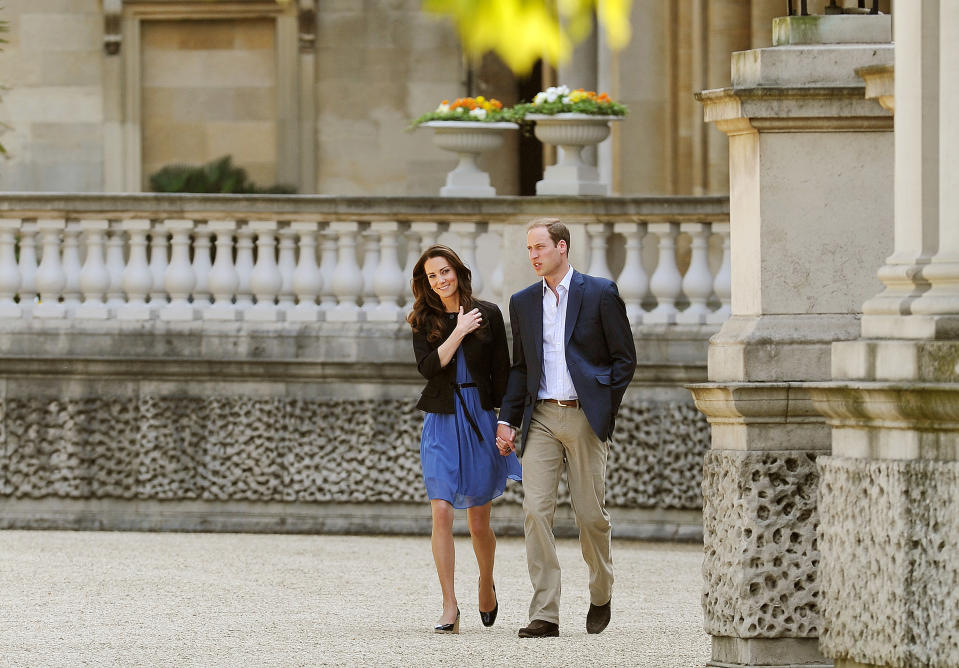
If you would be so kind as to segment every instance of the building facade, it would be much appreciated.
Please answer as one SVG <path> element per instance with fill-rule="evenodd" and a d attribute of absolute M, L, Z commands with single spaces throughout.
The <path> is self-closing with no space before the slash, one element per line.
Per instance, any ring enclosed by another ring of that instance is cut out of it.
<path fill-rule="evenodd" d="M 599 151 L 598 162 L 615 195 L 681 195 L 724 194 L 728 189 L 727 142 L 722 133 L 704 123 L 694 92 L 728 85 L 730 52 L 769 45 L 771 18 L 787 11 L 783 0 L 637 0 L 632 7 L 633 40 L 622 52 L 611 52 L 596 34 L 579 46 L 566 66 L 537 68 L 529 78 L 517 78 L 492 56 L 475 63 L 465 60 L 451 25 L 422 11 L 418 0 L 296 0 L 284 4 L 263 0 L 9 0 L 1 13 L 10 28 L 0 62 L 2 141 L 10 155 L 0 166 L 0 191 L 134 192 L 148 190 L 149 175 L 169 163 L 200 164 L 228 154 L 260 185 L 290 184 L 301 193 L 348 195 L 435 195 L 455 160 L 432 145 L 426 131 L 405 132 L 409 121 L 447 98 L 480 93 L 513 104 L 554 83 L 607 91 L 632 111 Z M 504 148 L 483 158 L 499 194 L 529 194 L 551 152 L 535 153 L 538 143 L 513 138 Z"/>

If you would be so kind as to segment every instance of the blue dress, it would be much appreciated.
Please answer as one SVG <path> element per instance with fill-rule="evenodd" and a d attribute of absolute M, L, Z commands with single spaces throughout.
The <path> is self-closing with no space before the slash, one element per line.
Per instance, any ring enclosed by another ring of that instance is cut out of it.
<path fill-rule="evenodd" d="M 429 498 L 446 500 L 455 508 L 465 508 L 484 505 L 504 492 L 507 478 L 521 481 L 521 465 L 515 453 L 503 458 L 495 444 L 497 418 L 494 410 L 483 410 L 476 387 L 460 388 L 462 400 L 454 394 L 454 413 L 448 414 L 426 412 L 420 446 L 423 476 Z M 455 354 L 457 384 L 472 382 L 461 348 Z M 482 441 L 471 426 L 464 411 L 463 402 L 483 436 Z"/>

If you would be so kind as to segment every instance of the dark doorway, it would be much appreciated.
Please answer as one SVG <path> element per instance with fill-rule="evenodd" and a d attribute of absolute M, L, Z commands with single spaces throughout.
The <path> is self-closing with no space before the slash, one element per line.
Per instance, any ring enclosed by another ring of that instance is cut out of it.
<path fill-rule="evenodd" d="M 528 135 L 521 131 L 518 143 L 519 187 L 519 195 L 524 196 L 535 196 L 535 185 L 543 176 L 543 148 L 541 143 L 534 137 L 530 131 Z M 531 72 L 526 77 L 517 77 L 516 83 L 517 89 L 517 97 L 520 102 L 530 102 L 536 94 L 542 90 L 542 61 L 537 61 Z"/>

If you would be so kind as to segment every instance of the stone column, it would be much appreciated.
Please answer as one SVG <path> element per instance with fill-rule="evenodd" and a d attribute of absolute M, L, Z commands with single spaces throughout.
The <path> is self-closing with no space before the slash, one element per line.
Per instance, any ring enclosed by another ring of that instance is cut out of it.
<path fill-rule="evenodd" d="M 882 85 L 890 75 L 873 69 L 861 72 L 879 84 L 874 94 L 895 110 L 895 249 L 878 272 L 885 289 L 865 303 L 860 340 L 835 343 L 832 350 L 833 381 L 809 388 L 816 406 L 832 425 L 832 456 L 820 459 L 820 536 L 823 631 L 820 642 L 825 655 L 835 659 L 837 667 L 959 666 L 959 388 L 959 242 L 955 217 L 959 200 L 959 127 L 947 114 L 959 108 L 959 4 L 950 1 L 926 0 L 920 3 L 896 3 L 895 105 Z"/>
<path fill-rule="evenodd" d="M 802 382 L 829 379 L 831 342 L 856 338 L 861 301 L 878 289 L 872 269 L 891 249 L 892 118 L 877 102 L 866 99 L 857 67 L 889 63 L 893 57 L 889 17 L 787 17 L 775 20 L 773 47 L 733 54 L 731 88 L 702 92 L 706 118 L 729 136 L 732 314 L 709 345 L 709 383 L 691 387 L 697 405 L 711 422 L 712 444 L 704 465 L 704 626 L 712 638 L 712 666 L 830 666 L 817 645 L 822 625 L 819 604 L 816 457 L 830 453 L 829 429 L 813 409 Z"/>

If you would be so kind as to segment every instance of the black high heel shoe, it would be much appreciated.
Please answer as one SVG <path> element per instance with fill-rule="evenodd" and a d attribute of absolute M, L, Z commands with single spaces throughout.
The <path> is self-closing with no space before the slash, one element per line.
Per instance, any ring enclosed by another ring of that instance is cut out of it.
<path fill-rule="evenodd" d="M 486 612 L 480 611 L 481 621 L 485 627 L 491 627 L 495 622 L 498 612 L 498 596 L 496 599 L 496 603 L 493 610 Z M 493 587 L 494 597 L 496 592 L 494 583 Z"/>
<path fill-rule="evenodd" d="M 434 628 L 434 633 L 441 634 L 459 634 L 460 612 L 457 607 L 457 613 L 455 621 L 452 623 L 436 625 Z"/>

